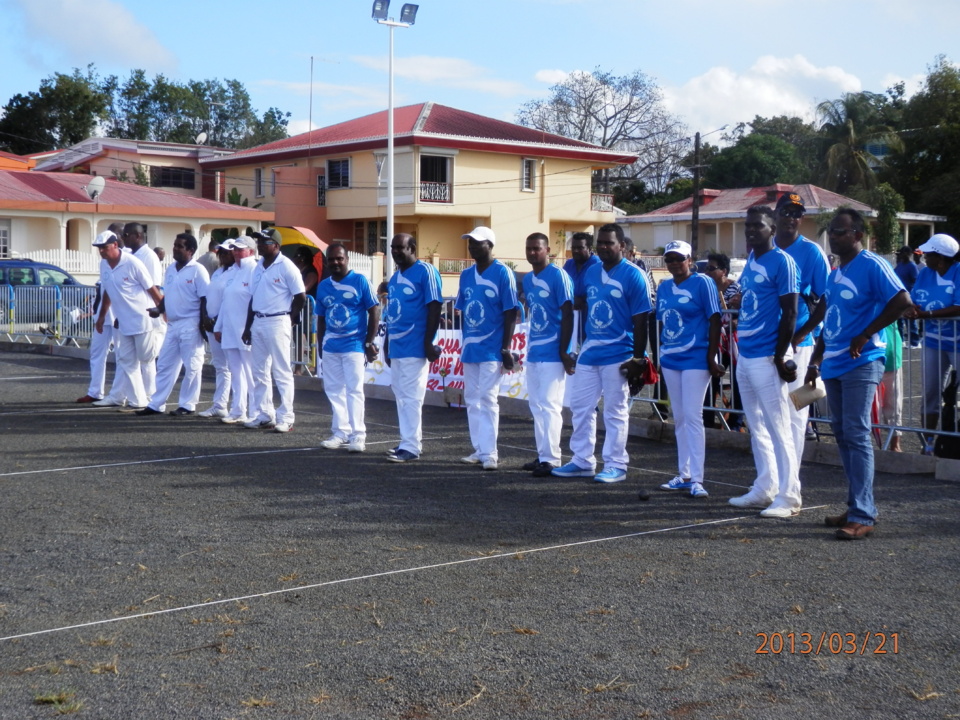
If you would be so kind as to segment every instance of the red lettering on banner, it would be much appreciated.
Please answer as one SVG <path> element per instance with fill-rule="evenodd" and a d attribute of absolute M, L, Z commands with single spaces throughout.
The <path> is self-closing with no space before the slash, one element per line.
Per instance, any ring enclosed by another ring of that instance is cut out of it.
<path fill-rule="evenodd" d="M 516 351 L 521 351 L 525 350 L 526 346 L 526 333 L 514 333 L 512 340 L 512 349 Z"/>
<path fill-rule="evenodd" d="M 437 390 L 441 388 L 439 381 L 435 379 L 429 379 L 427 385 L 427 389 L 432 391 Z"/>
<path fill-rule="evenodd" d="M 458 376 L 463 376 L 463 362 L 458 358 L 452 374 Z"/>

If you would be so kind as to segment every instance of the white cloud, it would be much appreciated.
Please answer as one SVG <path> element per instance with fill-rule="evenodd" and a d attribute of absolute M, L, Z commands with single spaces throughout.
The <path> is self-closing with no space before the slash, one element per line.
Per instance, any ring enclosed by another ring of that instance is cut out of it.
<path fill-rule="evenodd" d="M 894 74 L 888 74 L 883 77 L 882 84 L 885 90 L 900 82 L 904 82 L 905 96 L 908 99 L 921 90 L 927 77 L 925 73 L 919 73 L 908 77 L 904 77 Z"/>
<path fill-rule="evenodd" d="M 489 70 L 460 58 L 421 56 L 394 59 L 394 76 L 423 84 L 481 92 L 506 97 L 529 95 L 531 91 L 521 83 L 489 77 Z M 351 60 L 365 67 L 386 72 L 388 68 L 388 61 L 386 57 L 374 56 L 353 56 Z"/>
<path fill-rule="evenodd" d="M 551 85 L 559 84 L 566 80 L 570 73 L 566 71 L 554 69 L 544 69 L 536 72 L 534 76 L 537 81 Z"/>
<path fill-rule="evenodd" d="M 816 103 L 838 97 L 844 93 L 861 91 L 862 85 L 857 77 L 837 66 L 817 67 L 800 54 L 789 57 L 761 56 L 748 71 L 740 73 L 727 67 L 717 66 L 690 80 L 680 87 L 664 87 L 664 100 L 671 112 L 681 116 L 691 129 L 706 132 L 724 125 L 750 121 L 757 115 L 768 117 L 782 115 L 799 116 L 812 121 Z"/>
<path fill-rule="evenodd" d="M 144 68 L 154 71 L 176 69 L 176 57 L 162 45 L 150 29 L 140 24 L 131 12 L 116 0 L 15 0 L 23 15 L 27 36 L 31 42 L 42 41 L 52 49 L 63 53 L 70 61 L 82 66 L 92 62 L 107 66 L 121 65 Z"/>

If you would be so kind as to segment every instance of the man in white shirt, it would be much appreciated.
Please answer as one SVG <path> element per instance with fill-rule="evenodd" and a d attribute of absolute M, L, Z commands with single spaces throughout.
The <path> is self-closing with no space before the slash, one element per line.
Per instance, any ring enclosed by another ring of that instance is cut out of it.
<path fill-rule="evenodd" d="M 250 412 L 252 418 L 243 426 L 252 429 L 273 429 L 277 432 L 284 433 L 291 431 L 294 423 L 294 382 L 290 359 L 292 326 L 299 324 L 302 310 L 306 300 L 305 288 L 300 271 L 293 262 L 280 253 L 281 237 L 279 231 L 269 228 L 254 235 L 261 258 L 254 271 L 252 281 L 252 295 L 242 341 L 252 346 L 252 356 L 254 388 L 254 407 Z M 270 412 L 272 389 L 271 375 L 282 400 L 273 417 Z"/>
<path fill-rule="evenodd" d="M 146 242 L 146 236 L 143 226 L 138 223 L 131 222 L 124 226 L 122 238 L 123 244 L 145 267 L 155 286 L 162 290 L 163 278 L 163 272 L 160 260 Z M 152 320 L 151 333 L 145 344 L 145 358 L 141 363 L 141 375 L 148 398 L 152 397 L 156 390 L 156 360 L 159 354 L 166 330 L 166 324 L 162 318 L 158 317 Z"/>
<path fill-rule="evenodd" d="M 120 333 L 120 345 L 117 352 L 117 372 L 121 374 L 128 389 L 128 400 L 135 407 L 141 408 L 146 406 L 148 398 L 140 371 L 142 363 L 155 361 L 153 322 L 148 314 L 149 309 L 162 303 L 162 296 L 143 264 L 132 255 L 121 251 L 116 234 L 108 230 L 98 235 L 93 243 L 99 250 L 102 259 L 100 271 L 103 297 L 95 327 L 97 333 L 104 333 L 105 319 L 111 307 L 118 320 Z"/>
<path fill-rule="evenodd" d="M 158 318 L 163 314 L 167 316 L 168 327 L 157 362 L 157 387 L 147 406 L 135 414 L 143 416 L 165 412 L 165 404 L 180 373 L 182 366 L 186 368 L 180 390 L 178 408 L 170 414 L 180 416 L 193 414 L 199 399 L 204 352 L 200 313 L 201 297 L 209 285 L 207 270 L 193 259 L 198 246 L 196 238 L 187 233 L 177 234 L 173 247 L 174 264 L 168 267 L 164 280 L 165 293 L 157 307 L 149 311 L 151 317 Z"/>
<path fill-rule="evenodd" d="M 215 390 L 211 407 L 197 414 L 201 417 L 227 418 L 228 414 L 228 405 L 232 377 L 228 361 L 224 350 L 214 331 L 222 305 L 228 270 L 234 265 L 233 242 L 229 238 L 215 247 L 219 265 L 211 275 L 209 284 L 201 298 L 201 321 L 210 349 L 212 361 L 216 374 Z"/>

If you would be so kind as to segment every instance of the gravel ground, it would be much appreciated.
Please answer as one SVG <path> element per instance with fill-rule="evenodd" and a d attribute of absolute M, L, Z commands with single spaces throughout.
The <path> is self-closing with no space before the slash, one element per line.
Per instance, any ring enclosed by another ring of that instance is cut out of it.
<path fill-rule="evenodd" d="M 198 418 L 140 417 L 71 403 L 86 387 L 86 362 L 58 356 L 0 351 L 0 718 L 28 719 L 70 714 L 83 718 L 664 718 L 957 717 L 960 709 L 958 648 L 957 485 L 927 476 L 876 476 L 883 522 L 868 540 L 842 544 L 821 524 L 823 516 L 841 511 L 846 489 L 840 469 L 812 464 L 802 469 L 806 510 L 795 520 L 766 520 L 728 506 L 726 498 L 744 491 L 754 476 L 749 453 L 708 449 L 708 500 L 652 490 L 675 473 L 673 446 L 632 439 L 630 478 L 620 485 L 602 486 L 585 480 L 533 479 L 518 467 L 533 456 L 530 420 L 501 419 L 501 471 L 487 472 L 455 462 L 470 451 L 464 411 L 425 408 L 425 457 L 406 466 L 386 463 L 381 452 L 396 443 L 395 410 L 391 402 L 368 401 L 368 447 L 363 456 L 317 448 L 329 428 L 328 404 L 313 380 L 297 387 L 297 428 L 288 435 L 242 430 Z M 650 502 L 638 501 L 638 489 L 651 490 Z"/>

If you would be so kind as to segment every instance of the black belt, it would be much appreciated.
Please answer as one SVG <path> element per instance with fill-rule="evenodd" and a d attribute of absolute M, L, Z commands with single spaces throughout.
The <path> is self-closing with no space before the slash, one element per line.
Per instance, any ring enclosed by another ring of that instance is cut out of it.
<path fill-rule="evenodd" d="M 261 318 L 276 317 L 290 314 L 288 310 L 283 312 L 280 312 L 268 314 L 258 312 L 254 312 L 255 318 Z"/>

